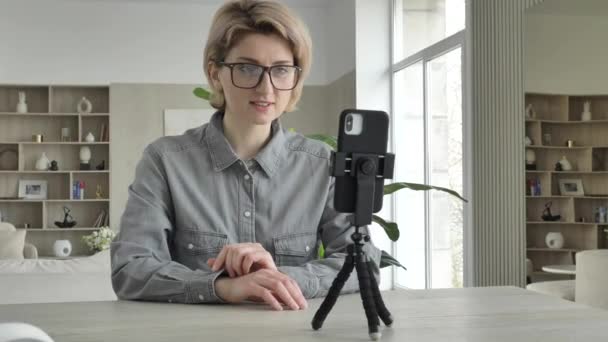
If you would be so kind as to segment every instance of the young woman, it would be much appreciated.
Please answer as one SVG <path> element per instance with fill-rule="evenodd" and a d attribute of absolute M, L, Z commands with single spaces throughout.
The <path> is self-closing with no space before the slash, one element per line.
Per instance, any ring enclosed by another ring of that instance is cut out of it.
<path fill-rule="evenodd" d="M 264 302 L 277 310 L 282 310 L 284 305 L 294 310 L 307 308 L 306 299 L 325 295 L 344 261 L 345 251 L 353 231 L 347 215 L 333 210 L 334 181 L 329 175 L 330 150 L 324 144 L 284 130 L 278 120 L 282 114 L 295 108 L 311 63 L 311 42 L 306 26 L 283 5 L 273 1 L 241 0 L 225 3 L 215 15 L 204 52 L 204 67 L 213 95 L 211 103 L 217 110 L 209 123 L 188 131 L 182 136 L 160 138 L 146 148 L 136 170 L 135 180 L 129 189 L 129 198 L 120 226 L 120 233 L 111 246 L 113 287 L 119 298 L 187 303 L 239 302 L 250 301 Z M 351 276 L 342 293 L 357 291 L 358 287 L 356 276 Z M 379 265 L 380 251 L 368 243 L 367 254 Z M 318 259 L 318 245 L 323 242 L 326 258 Z"/>

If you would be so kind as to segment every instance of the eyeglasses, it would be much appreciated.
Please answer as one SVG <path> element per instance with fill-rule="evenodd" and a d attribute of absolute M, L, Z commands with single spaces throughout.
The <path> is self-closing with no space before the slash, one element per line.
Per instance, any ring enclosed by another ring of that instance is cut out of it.
<path fill-rule="evenodd" d="M 276 65 L 268 67 L 260 65 L 248 63 L 227 63 L 219 61 L 217 64 L 231 69 L 231 79 L 234 86 L 243 89 L 252 89 L 257 87 L 262 80 L 265 72 L 269 74 L 271 83 L 276 90 L 291 90 L 295 88 L 298 82 L 300 73 L 302 70 L 300 67 L 291 65 Z"/>

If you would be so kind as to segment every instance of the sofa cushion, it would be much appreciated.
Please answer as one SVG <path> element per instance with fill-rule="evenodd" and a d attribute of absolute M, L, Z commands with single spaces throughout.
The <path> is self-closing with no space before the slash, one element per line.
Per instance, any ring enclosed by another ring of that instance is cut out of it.
<path fill-rule="evenodd" d="M 10 230 L 0 231 L 0 259 L 9 259 L 24 260 L 24 250 L 26 230 L 23 230 L 19 230 L 9 231 Z"/>

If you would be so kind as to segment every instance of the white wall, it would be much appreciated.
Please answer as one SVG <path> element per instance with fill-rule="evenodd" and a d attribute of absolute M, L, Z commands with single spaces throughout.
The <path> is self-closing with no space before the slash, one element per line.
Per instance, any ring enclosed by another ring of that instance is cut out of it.
<path fill-rule="evenodd" d="M 35 0 L 5 0 L 0 3 L 0 40 L 2 44 L 0 56 L 0 83 L 104 84 L 129 82 L 146 83 L 199 84 L 204 82 L 201 60 L 203 47 L 212 16 L 219 5 L 212 5 L 213 1 L 189 2 L 155 1 L 121 2 L 117 1 Z M 350 0 L 316 1 L 288 2 L 309 26 L 314 45 L 313 69 L 306 84 L 312 85 L 326 85 L 354 69 L 354 1 Z"/>
<path fill-rule="evenodd" d="M 608 16 L 578 16 L 533 14 L 527 13 L 525 17 L 525 43 L 524 78 L 526 91 L 560 93 L 573 95 L 580 94 L 608 94 L 608 45 L 607 41 L 608 25 Z"/>

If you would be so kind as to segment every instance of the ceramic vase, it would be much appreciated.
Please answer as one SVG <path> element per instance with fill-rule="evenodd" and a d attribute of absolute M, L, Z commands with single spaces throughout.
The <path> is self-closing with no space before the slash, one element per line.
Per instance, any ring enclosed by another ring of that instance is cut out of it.
<path fill-rule="evenodd" d="M 564 155 L 561 160 L 558 162 L 561 164 L 563 172 L 564 171 L 572 171 L 573 168 L 571 163 L 569 161 Z"/>
<path fill-rule="evenodd" d="M 44 153 L 43 151 L 40 157 L 36 162 L 35 166 L 36 170 L 41 171 L 47 171 L 49 167 L 50 163 L 50 161 L 46 155 L 45 151 Z"/>
<path fill-rule="evenodd" d="M 547 246 L 552 249 L 561 249 L 564 245 L 564 237 L 562 233 L 560 232 L 549 232 L 546 236 L 545 241 Z"/>
<path fill-rule="evenodd" d="M 56 240 L 53 245 L 53 251 L 55 256 L 58 257 L 67 257 L 71 254 L 72 250 L 72 246 L 69 240 Z"/>
<path fill-rule="evenodd" d="M 16 107 L 16 112 L 19 113 L 26 113 L 28 112 L 28 108 L 27 106 L 25 92 L 20 91 L 21 92 L 18 93 L 19 101 Z"/>

